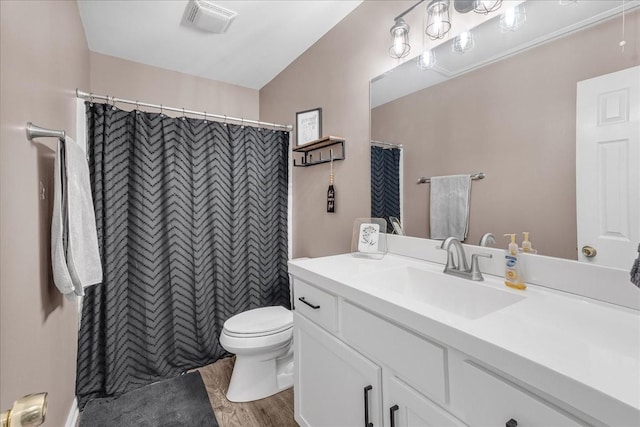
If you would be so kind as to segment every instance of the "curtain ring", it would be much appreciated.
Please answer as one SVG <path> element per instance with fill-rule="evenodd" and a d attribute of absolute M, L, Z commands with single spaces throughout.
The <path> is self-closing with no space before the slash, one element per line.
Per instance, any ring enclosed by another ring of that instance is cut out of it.
<path fill-rule="evenodd" d="M 163 106 L 161 103 L 160 108 L 160 115 L 163 116 Z"/>
<path fill-rule="evenodd" d="M 90 107 L 93 107 L 93 95 L 90 91 L 89 97 L 89 101 Z"/>
<path fill-rule="evenodd" d="M 182 114 L 183 112 L 182 120 L 185 121 L 186 119 L 185 113 L 185 109 L 186 108 L 182 107 Z"/>
<path fill-rule="evenodd" d="M 227 117 L 228 116 L 224 115 L 224 119 L 223 126 L 227 126 Z"/>
<path fill-rule="evenodd" d="M 139 103 L 137 99 L 136 102 L 136 114 L 139 114 L 140 113 L 139 108 Z"/>
<path fill-rule="evenodd" d="M 116 108 L 116 101 L 114 96 L 111 97 L 112 101 L 112 110 L 115 110 Z"/>
<path fill-rule="evenodd" d="M 244 120 L 242 116 L 241 119 L 241 129 L 244 129 Z"/>
<path fill-rule="evenodd" d="M 204 122 L 207 123 L 207 113 L 205 110 L 204 115 Z"/>

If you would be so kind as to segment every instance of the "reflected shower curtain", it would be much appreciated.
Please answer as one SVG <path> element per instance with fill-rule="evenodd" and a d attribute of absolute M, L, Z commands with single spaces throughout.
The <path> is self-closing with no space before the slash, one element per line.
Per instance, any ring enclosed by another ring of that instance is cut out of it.
<path fill-rule="evenodd" d="M 76 390 L 81 409 L 90 398 L 118 394 L 214 361 L 226 353 L 217 341 L 225 320 L 236 313 L 261 306 L 276 305 L 290 306 L 287 270 L 288 133 L 187 118 L 170 118 L 159 114 L 134 111 L 127 112 L 102 104 L 87 104 L 88 149 L 99 242 L 104 274 L 104 283 L 86 289 L 79 335 Z"/>
<path fill-rule="evenodd" d="M 376 146 L 371 146 L 371 216 L 377 218 L 383 218 L 387 220 L 387 232 L 391 233 L 393 229 L 389 221 L 389 217 L 393 217 L 400 218 L 400 149 L 396 148 L 383 148 Z"/>

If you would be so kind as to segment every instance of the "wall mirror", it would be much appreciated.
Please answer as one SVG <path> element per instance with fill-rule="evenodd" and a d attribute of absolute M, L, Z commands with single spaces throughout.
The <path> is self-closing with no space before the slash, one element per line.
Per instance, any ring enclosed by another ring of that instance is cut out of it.
<path fill-rule="evenodd" d="M 371 133 L 372 145 L 372 200 L 382 197 L 373 176 L 379 172 L 380 159 L 373 151 L 397 144 L 402 145 L 399 178 L 387 182 L 402 182 L 398 206 L 392 216 L 401 218 L 402 230 L 408 236 L 429 237 L 429 184 L 417 184 L 419 178 L 444 175 L 484 173 L 486 178 L 472 182 L 468 238 L 465 243 L 478 244 L 483 234 L 489 232 L 496 236 L 496 247 L 507 247 L 506 233 L 518 233 L 518 241 L 522 241 L 522 232 L 528 231 L 538 254 L 598 263 L 608 257 L 620 260 L 617 268 L 630 269 L 640 238 L 640 154 L 638 136 L 638 95 L 619 95 L 628 89 L 613 90 L 614 96 L 596 95 L 594 102 L 610 109 L 587 114 L 598 120 L 625 121 L 635 126 L 629 135 L 611 137 L 599 146 L 600 163 L 585 166 L 576 139 L 581 130 L 577 124 L 579 82 L 611 74 L 607 81 L 617 84 L 619 70 L 631 70 L 632 79 L 640 80 L 640 5 L 638 1 L 596 0 L 574 2 L 526 1 L 526 23 L 516 32 L 500 32 L 498 15 L 472 29 L 475 39 L 475 48 L 464 53 L 452 52 L 452 40 L 435 47 L 436 65 L 425 72 L 417 68 L 415 59 L 405 62 L 371 81 Z M 626 246 L 611 245 L 579 237 L 585 216 L 598 218 L 597 232 L 613 243 L 626 242 Z M 588 210 L 577 213 L 576 204 L 581 202 L 585 194 L 592 196 Z M 594 246 L 599 255 L 590 258 L 582 255 L 582 246 Z M 625 39 L 624 51 L 619 44 Z"/>

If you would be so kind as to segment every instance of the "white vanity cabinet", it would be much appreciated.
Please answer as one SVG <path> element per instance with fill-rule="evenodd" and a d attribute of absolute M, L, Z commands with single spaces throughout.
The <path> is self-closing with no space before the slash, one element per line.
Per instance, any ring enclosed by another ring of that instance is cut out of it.
<path fill-rule="evenodd" d="M 294 324 L 295 380 L 294 384 L 296 421 L 302 426 L 377 427 L 433 427 L 494 426 L 519 427 L 578 426 L 601 424 L 584 413 L 577 411 L 583 418 L 567 412 L 565 404 L 535 395 L 536 391 L 520 382 L 515 383 L 499 374 L 500 370 L 491 368 L 446 344 L 417 333 L 408 325 L 403 325 L 353 303 L 350 299 L 294 277 L 293 292 L 295 305 Z"/>

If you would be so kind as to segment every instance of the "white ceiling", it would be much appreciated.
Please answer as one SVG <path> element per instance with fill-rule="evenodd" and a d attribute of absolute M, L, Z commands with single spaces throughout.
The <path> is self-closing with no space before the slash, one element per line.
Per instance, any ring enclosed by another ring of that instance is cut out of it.
<path fill-rule="evenodd" d="M 260 89 L 271 80 L 362 2 L 362 0 L 297 0 L 211 1 L 217 5 L 235 11 L 238 15 L 224 34 L 210 34 L 184 26 L 180 23 L 188 0 L 79 0 L 78 5 L 88 44 L 91 51 L 158 67 L 255 89 Z"/>

